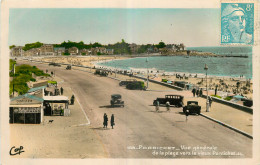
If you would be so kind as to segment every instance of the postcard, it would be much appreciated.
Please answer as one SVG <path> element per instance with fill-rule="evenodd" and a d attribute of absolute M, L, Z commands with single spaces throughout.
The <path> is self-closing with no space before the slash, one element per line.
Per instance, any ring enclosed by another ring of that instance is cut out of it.
<path fill-rule="evenodd" d="M 146 0 L 140 1 L 102 0 L 95 2 L 89 1 L 55 0 L 51 1 L 33 0 L 8 0 L 1 3 L 1 139 L 1 164 L 141 164 L 260 164 L 259 117 L 259 55 L 259 2 L 251 0 L 216 0 L 208 1 L 202 0 L 150 1 Z"/>

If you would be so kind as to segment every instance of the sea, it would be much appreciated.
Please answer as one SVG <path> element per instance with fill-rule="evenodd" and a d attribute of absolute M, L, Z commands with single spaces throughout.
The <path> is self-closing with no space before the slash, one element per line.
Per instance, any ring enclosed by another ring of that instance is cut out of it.
<path fill-rule="evenodd" d="M 156 70 L 161 72 L 174 73 L 196 74 L 200 74 L 204 75 L 206 71 L 204 70 L 205 64 L 208 66 L 207 75 L 212 76 L 238 77 L 242 76 L 247 79 L 252 79 L 252 47 L 188 47 L 187 50 L 193 50 L 205 52 L 210 52 L 214 53 L 218 55 L 233 56 L 247 56 L 247 58 L 235 57 L 212 57 L 190 56 L 188 59 L 184 56 L 160 56 L 140 57 L 121 60 L 107 61 L 98 63 L 99 66 L 121 69 L 122 70 L 147 70 Z"/>

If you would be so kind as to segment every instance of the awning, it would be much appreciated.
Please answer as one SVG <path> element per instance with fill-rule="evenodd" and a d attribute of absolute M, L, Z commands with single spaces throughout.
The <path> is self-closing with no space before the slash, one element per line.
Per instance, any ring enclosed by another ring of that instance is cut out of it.
<path fill-rule="evenodd" d="M 10 105 L 10 107 L 41 107 L 43 105 L 41 104 L 33 104 L 29 105 Z"/>
<path fill-rule="evenodd" d="M 69 101 L 68 97 L 66 96 L 43 96 L 43 99 L 46 101 Z"/>

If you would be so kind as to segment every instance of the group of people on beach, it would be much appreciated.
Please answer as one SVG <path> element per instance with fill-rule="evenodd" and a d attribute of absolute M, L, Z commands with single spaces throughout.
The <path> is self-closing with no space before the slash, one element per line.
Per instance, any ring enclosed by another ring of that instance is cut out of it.
<path fill-rule="evenodd" d="M 106 113 L 104 113 L 103 120 L 103 128 L 107 128 L 108 122 L 108 118 Z M 114 113 L 113 115 L 112 113 L 110 123 L 113 130 L 114 124 L 115 126 Z"/>

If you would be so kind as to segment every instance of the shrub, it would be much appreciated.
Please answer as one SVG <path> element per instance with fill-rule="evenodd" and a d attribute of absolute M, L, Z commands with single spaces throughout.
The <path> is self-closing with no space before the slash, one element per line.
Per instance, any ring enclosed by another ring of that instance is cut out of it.
<path fill-rule="evenodd" d="M 212 95 L 210 96 L 216 97 L 221 99 L 223 97 L 216 95 Z"/>
<path fill-rule="evenodd" d="M 53 84 L 57 84 L 57 81 L 50 81 L 49 79 L 48 83 Z"/>
<path fill-rule="evenodd" d="M 163 82 L 167 83 L 168 80 L 166 79 L 162 79 L 162 83 Z"/>
<path fill-rule="evenodd" d="M 232 96 L 228 96 L 224 98 L 224 100 L 229 101 L 233 98 Z"/>

